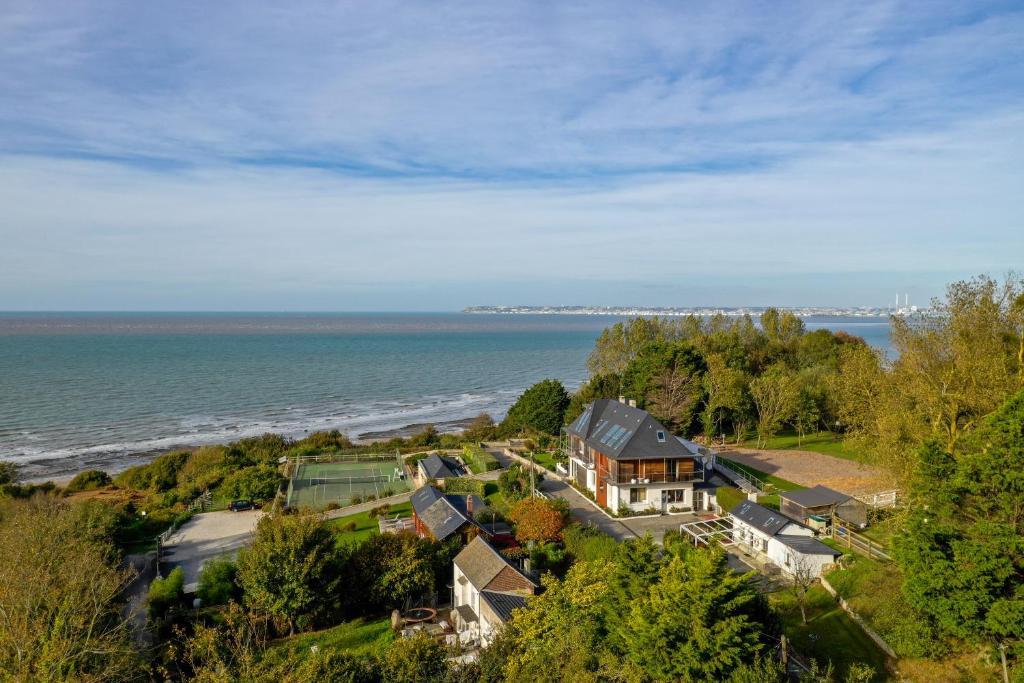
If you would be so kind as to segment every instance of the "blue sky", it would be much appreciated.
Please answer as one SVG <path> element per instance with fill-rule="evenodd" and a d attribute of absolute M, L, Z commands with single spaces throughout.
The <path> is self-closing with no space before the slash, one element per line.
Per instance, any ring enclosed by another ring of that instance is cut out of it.
<path fill-rule="evenodd" d="M 921 303 L 950 280 L 1024 267 L 1024 5 L 1020 3 L 621 3 L 405 3 L 75 2 L 3 3 L 0 23 L 0 309 L 259 310 L 447 310 L 474 304 L 883 305 L 903 291 Z"/>

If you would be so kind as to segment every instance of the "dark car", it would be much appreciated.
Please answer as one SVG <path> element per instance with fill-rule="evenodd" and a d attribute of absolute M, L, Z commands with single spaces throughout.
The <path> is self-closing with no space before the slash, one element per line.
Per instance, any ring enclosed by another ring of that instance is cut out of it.
<path fill-rule="evenodd" d="M 233 512 L 244 511 L 255 509 L 257 505 L 253 502 L 248 500 L 236 500 L 229 503 L 228 509 Z"/>

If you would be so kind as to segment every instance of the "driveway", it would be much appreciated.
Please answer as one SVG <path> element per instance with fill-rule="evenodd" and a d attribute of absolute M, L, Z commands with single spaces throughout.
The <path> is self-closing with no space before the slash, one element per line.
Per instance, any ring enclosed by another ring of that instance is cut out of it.
<path fill-rule="evenodd" d="M 537 488 L 544 493 L 567 501 L 569 505 L 571 515 L 577 520 L 584 523 L 592 523 L 610 536 L 620 541 L 636 538 L 638 535 L 621 522 L 610 518 L 597 508 L 586 498 L 566 483 L 553 479 L 544 479 Z"/>
<path fill-rule="evenodd" d="M 234 556 L 240 548 L 250 544 L 257 523 L 264 513 L 256 510 L 243 512 L 222 511 L 197 514 L 176 531 L 161 548 L 161 561 L 169 571 L 177 567 L 183 568 L 186 592 L 193 590 L 203 564 L 209 559 L 226 555 Z"/>

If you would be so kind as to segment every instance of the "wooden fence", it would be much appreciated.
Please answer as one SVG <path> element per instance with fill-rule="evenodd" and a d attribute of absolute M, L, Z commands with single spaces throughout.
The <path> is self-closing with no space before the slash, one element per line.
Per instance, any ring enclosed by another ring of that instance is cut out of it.
<path fill-rule="evenodd" d="M 833 518 L 830 528 L 830 536 L 839 545 L 873 559 L 879 559 L 885 561 L 892 561 L 891 557 L 884 546 L 856 532 L 837 518 Z"/>

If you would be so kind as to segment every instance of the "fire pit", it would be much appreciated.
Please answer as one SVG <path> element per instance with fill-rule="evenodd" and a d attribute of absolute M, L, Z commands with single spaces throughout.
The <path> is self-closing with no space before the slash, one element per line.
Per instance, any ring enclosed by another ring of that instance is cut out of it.
<path fill-rule="evenodd" d="M 420 608 L 415 608 L 407 611 L 402 614 L 405 623 L 410 624 L 429 622 L 435 618 L 437 613 L 436 609 L 430 608 L 422 607 Z"/>

